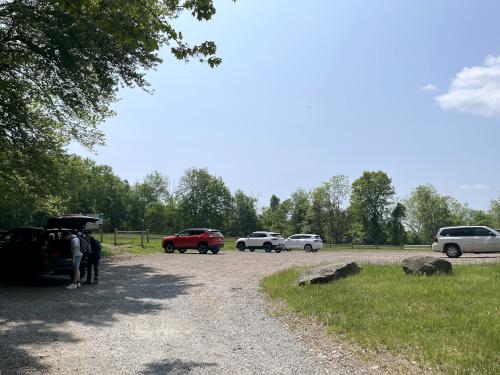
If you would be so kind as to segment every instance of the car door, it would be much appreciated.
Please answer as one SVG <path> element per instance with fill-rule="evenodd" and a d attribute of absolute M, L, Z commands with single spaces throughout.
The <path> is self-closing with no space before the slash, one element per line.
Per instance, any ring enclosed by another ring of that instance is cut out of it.
<path fill-rule="evenodd" d="M 179 232 L 175 241 L 175 247 L 180 248 L 187 248 L 188 242 L 189 242 L 190 230 L 186 230 Z"/>
<path fill-rule="evenodd" d="M 452 231 L 450 234 L 450 242 L 454 242 L 459 245 L 462 252 L 472 252 L 474 248 L 473 243 L 473 232 L 471 227 L 464 227 L 452 229 Z"/>
<path fill-rule="evenodd" d="M 254 239 L 255 233 L 250 233 L 247 237 L 244 242 L 247 247 L 251 247 L 254 246 L 255 239 L 254 241 Z"/>
<path fill-rule="evenodd" d="M 299 235 L 293 235 L 286 239 L 285 243 L 285 247 L 288 249 L 295 249 L 297 248 L 298 240 Z"/>
<path fill-rule="evenodd" d="M 257 247 L 262 248 L 265 241 L 266 242 L 268 239 L 268 235 L 265 233 L 258 233 L 256 238 L 255 239 L 255 245 L 253 246 Z"/>
<path fill-rule="evenodd" d="M 497 237 L 495 233 L 488 229 L 483 227 L 472 227 L 473 235 L 473 243 L 474 251 L 483 252 L 491 252 L 500 251 L 499 241 L 499 237 Z"/>

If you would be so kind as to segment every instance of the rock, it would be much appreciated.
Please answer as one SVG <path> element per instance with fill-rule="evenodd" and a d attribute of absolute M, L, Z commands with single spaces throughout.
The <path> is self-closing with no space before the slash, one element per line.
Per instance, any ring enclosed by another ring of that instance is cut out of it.
<path fill-rule="evenodd" d="M 406 274 L 423 274 L 427 275 L 442 274 L 447 274 L 452 272 L 452 266 L 450 262 L 444 259 L 427 256 L 413 256 L 403 260 L 403 269 Z"/>
<path fill-rule="evenodd" d="M 341 262 L 317 267 L 303 271 L 299 276 L 297 281 L 298 285 L 304 285 L 308 283 L 314 284 L 321 283 L 326 283 L 338 280 L 338 279 L 346 277 L 350 275 L 359 273 L 361 269 L 355 262 Z"/>

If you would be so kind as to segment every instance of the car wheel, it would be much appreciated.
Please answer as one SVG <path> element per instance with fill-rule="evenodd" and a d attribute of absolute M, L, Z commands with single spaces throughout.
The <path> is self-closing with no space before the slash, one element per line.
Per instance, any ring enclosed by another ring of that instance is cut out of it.
<path fill-rule="evenodd" d="M 238 250 L 241 251 L 245 251 L 245 249 L 246 247 L 244 242 L 238 242 L 237 247 Z"/>
<path fill-rule="evenodd" d="M 182 248 L 178 249 L 179 253 L 184 253 L 188 250 L 185 248 Z"/>
<path fill-rule="evenodd" d="M 169 243 L 166 244 L 164 250 L 165 248 L 165 253 L 173 253 L 175 249 L 174 245 L 172 245 L 174 244 L 169 242 Z"/>
<path fill-rule="evenodd" d="M 270 253 L 272 249 L 272 245 L 270 243 L 266 243 L 265 242 L 264 247 L 265 252 L 269 253 L 269 251 Z"/>
<path fill-rule="evenodd" d="M 445 249 L 445 253 L 448 257 L 453 258 L 457 258 L 461 256 L 462 254 L 462 253 L 458 245 L 453 244 L 451 245 L 447 245 Z"/>
<path fill-rule="evenodd" d="M 211 251 L 213 254 L 217 254 L 218 253 L 220 249 L 218 248 L 214 248 L 216 249 L 211 249 Z"/>
<path fill-rule="evenodd" d="M 306 244 L 304 247 L 304 250 L 307 252 L 312 252 L 313 250 L 311 245 L 310 244 Z"/>
<path fill-rule="evenodd" d="M 198 250 L 200 254 L 206 254 L 208 251 L 208 246 L 204 243 L 202 243 L 198 245 Z"/>
<path fill-rule="evenodd" d="M 250 251 L 253 252 L 255 251 L 255 248 L 249 248 Z"/>

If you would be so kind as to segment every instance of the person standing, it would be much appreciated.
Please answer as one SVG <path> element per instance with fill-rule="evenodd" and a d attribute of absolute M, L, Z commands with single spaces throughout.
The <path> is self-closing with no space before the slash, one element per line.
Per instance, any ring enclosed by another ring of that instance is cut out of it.
<path fill-rule="evenodd" d="M 99 270 L 99 263 L 101 255 L 101 243 L 93 236 L 89 234 L 89 242 L 91 250 L 90 254 L 88 255 L 87 262 L 87 279 L 86 284 L 92 284 L 91 277 L 93 268 L 94 272 L 94 277 L 93 284 L 98 284 Z"/>
<path fill-rule="evenodd" d="M 73 281 L 66 289 L 75 289 L 81 287 L 80 280 L 80 266 L 81 260 L 83 255 L 80 250 L 80 241 L 78 237 L 70 232 L 65 235 L 65 239 L 70 240 L 71 251 L 72 255 L 72 262 L 74 270 L 74 276 Z"/>

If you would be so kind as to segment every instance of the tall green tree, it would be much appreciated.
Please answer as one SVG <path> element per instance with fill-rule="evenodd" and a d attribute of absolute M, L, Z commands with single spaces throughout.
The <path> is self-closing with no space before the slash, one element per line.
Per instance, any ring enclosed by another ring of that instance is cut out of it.
<path fill-rule="evenodd" d="M 102 141 L 102 135 L 96 126 L 113 113 L 109 106 L 115 99 L 118 85 L 146 87 L 145 71 L 155 68 L 162 61 L 158 54 L 160 47 L 169 46 L 176 59 L 185 60 L 195 58 L 206 61 L 212 67 L 220 64 L 221 59 L 216 56 L 216 45 L 209 41 L 191 47 L 184 39 L 182 33 L 173 26 L 172 21 L 186 11 L 199 21 L 210 20 L 216 11 L 212 0 L 175 0 L 171 1 L 149 0 L 90 0 L 68 1 L 34 0 L 0 0 L 0 139 L 27 148 L 36 137 L 44 136 L 48 129 L 63 137 L 66 141 L 75 140 L 89 147 Z"/>
<path fill-rule="evenodd" d="M 329 235 L 330 238 L 333 243 L 338 243 L 345 237 L 347 229 L 347 217 L 344 205 L 348 200 L 351 189 L 350 182 L 347 176 L 341 175 L 331 177 L 327 182 L 323 183 L 324 191 L 326 220 L 328 225 Z"/>
<path fill-rule="evenodd" d="M 439 194 L 433 185 L 420 185 L 415 188 L 403 202 L 406 208 L 406 215 L 405 222 L 409 229 L 415 241 L 425 244 L 431 242 L 437 230 L 441 227 L 454 224 L 454 219 L 449 206 L 449 202 L 448 198 Z"/>
<path fill-rule="evenodd" d="M 394 195 L 394 190 L 391 180 L 386 173 L 381 171 L 373 172 L 365 171 L 361 177 L 354 181 L 352 185 L 351 204 L 356 216 L 363 226 L 365 237 L 365 241 L 376 244 L 384 243 L 385 238 L 385 226 L 387 219 L 389 206 Z"/>
<path fill-rule="evenodd" d="M 284 235 L 290 234 L 291 230 L 290 225 L 290 219 L 292 207 L 292 201 L 289 199 L 280 202 L 279 198 L 273 195 L 270 200 L 270 206 L 264 209 L 262 215 L 262 223 L 265 229 L 273 231 L 278 232 Z"/>
<path fill-rule="evenodd" d="M 209 174 L 208 169 L 199 169 L 193 168 L 187 170 L 181 179 L 176 192 L 176 196 L 179 219 L 184 227 L 210 227 L 219 229 L 223 229 L 227 223 L 227 219 L 231 209 L 232 203 L 232 197 L 230 192 L 226 185 L 221 178 Z"/>
<path fill-rule="evenodd" d="M 251 196 L 244 194 L 241 190 L 237 190 L 234 194 L 232 201 L 231 213 L 230 214 L 230 221 L 228 226 L 229 234 L 237 236 L 247 235 L 252 232 L 258 229 L 259 224 L 256 205 L 257 203 L 257 199 Z"/>
<path fill-rule="evenodd" d="M 500 228 L 500 196 L 498 199 L 494 200 L 491 201 L 489 209 L 489 214 L 491 217 L 491 225 L 495 228 Z"/>
<path fill-rule="evenodd" d="M 397 203 L 391 212 L 389 224 L 389 229 L 390 239 L 393 244 L 398 245 L 404 245 L 406 238 L 406 233 L 404 225 L 404 219 L 406 216 L 406 210 L 405 206 L 401 203 Z"/>
<path fill-rule="evenodd" d="M 171 195 L 169 189 L 169 178 L 157 171 L 154 171 L 146 175 L 142 182 L 134 184 L 131 189 L 131 206 L 129 215 L 129 225 L 136 230 L 146 227 L 146 211 L 153 205 L 161 204 L 165 206 L 171 198 Z M 153 224 L 149 223 L 149 227 Z"/>
<path fill-rule="evenodd" d="M 290 215 L 290 222 L 289 220 L 290 231 L 294 233 L 299 233 L 303 232 L 305 227 L 307 215 L 310 205 L 310 201 L 308 193 L 304 189 L 299 189 L 292 193 L 290 200 L 291 204 Z"/>
<path fill-rule="evenodd" d="M 320 186 L 320 187 L 313 189 L 311 193 L 311 204 L 309 207 L 306 217 L 306 231 L 310 233 L 314 233 L 319 235 L 322 239 L 326 240 L 325 221 L 326 214 L 325 210 L 326 204 L 326 192 L 324 186 Z"/>

